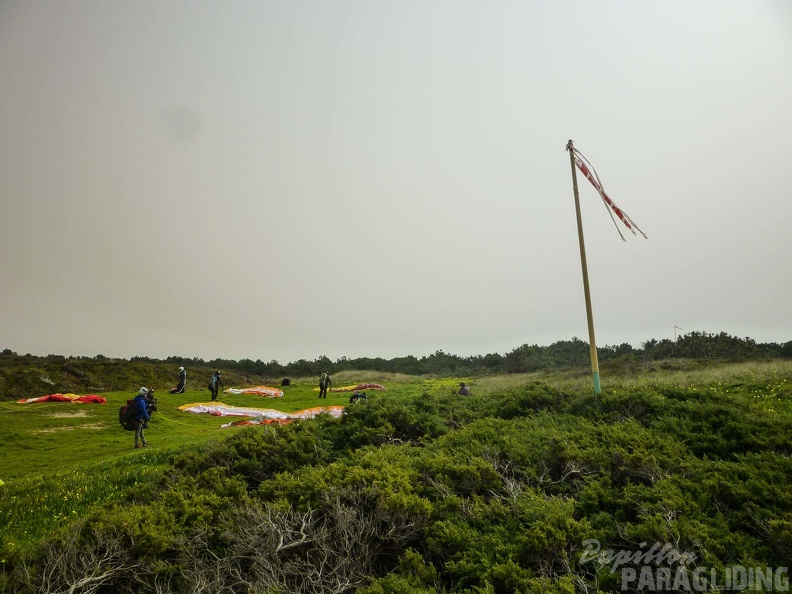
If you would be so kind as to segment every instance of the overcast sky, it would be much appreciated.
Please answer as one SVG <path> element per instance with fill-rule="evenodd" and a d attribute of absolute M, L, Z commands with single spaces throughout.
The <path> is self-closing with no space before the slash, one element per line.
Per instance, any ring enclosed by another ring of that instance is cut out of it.
<path fill-rule="evenodd" d="M 577 337 L 588 340 L 569 157 L 565 147 L 570 138 L 596 168 L 610 196 L 649 235 L 622 241 L 595 190 L 578 176 L 598 345 L 674 337 L 674 326 L 775 342 L 792 341 L 790 142 L 792 123 L 792 3 L 787 0 L 525 1 L 162 1 L 0 0 L 0 347 L 34 354 L 273 359 L 422 356 L 441 350 L 458 355 L 505 353 L 525 343 L 544 345 Z"/>

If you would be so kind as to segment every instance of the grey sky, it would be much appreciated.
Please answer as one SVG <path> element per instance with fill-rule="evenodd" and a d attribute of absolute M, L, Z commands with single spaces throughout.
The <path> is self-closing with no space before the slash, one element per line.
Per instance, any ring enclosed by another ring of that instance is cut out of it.
<path fill-rule="evenodd" d="M 258 1 L 0 1 L 0 223 L 0 348 L 36 353 L 219 357 L 290 361 L 301 358 L 424 355 L 439 349 L 461 355 L 504 353 L 524 343 L 544 344 L 587 335 L 568 153 L 563 149 L 570 137 L 596 167 L 610 195 L 650 237 L 621 241 L 594 189 L 579 177 L 598 345 L 673 337 L 674 326 L 778 342 L 792 340 L 789 136 L 792 130 L 792 4 L 785 0 L 541 1 Z"/>

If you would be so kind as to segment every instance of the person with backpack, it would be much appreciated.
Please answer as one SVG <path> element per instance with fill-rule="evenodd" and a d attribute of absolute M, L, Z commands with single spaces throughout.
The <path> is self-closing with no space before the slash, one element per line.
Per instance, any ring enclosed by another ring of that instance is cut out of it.
<path fill-rule="evenodd" d="M 331 380 L 328 372 L 326 371 L 321 374 L 319 382 L 320 393 L 319 394 L 319 398 L 327 398 L 327 391 L 331 384 Z"/>
<path fill-rule="evenodd" d="M 354 390 L 354 392 L 349 401 L 350 404 L 362 401 L 367 401 L 367 396 L 366 392 L 359 392 L 358 390 Z"/>
<path fill-rule="evenodd" d="M 210 382 L 208 386 L 212 394 L 211 399 L 214 402 L 217 398 L 219 390 L 219 386 L 224 386 L 221 380 L 220 372 L 216 370 L 213 374 Z"/>
<path fill-rule="evenodd" d="M 141 387 L 138 394 L 132 402 L 131 406 L 133 411 L 132 414 L 135 433 L 135 448 L 147 447 L 148 444 L 143 431 L 148 425 L 150 419 L 148 395 L 149 391 L 146 387 Z"/>
<path fill-rule="evenodd" d="M 187 375 L 184 367 L 179 367 L 179 378 L 177 386 L 174 388 L 170 389 L 169 393 L 175 394 L 179 394 L 184 393 L 186 386 L 186 379 Z"/>

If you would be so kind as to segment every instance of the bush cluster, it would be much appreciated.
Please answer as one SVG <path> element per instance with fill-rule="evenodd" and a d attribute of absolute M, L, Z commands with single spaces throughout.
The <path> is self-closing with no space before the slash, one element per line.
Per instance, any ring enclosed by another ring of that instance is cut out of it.
<path fill-rule="evenodd" d="M 107 592 L 360 592 L 367 594 L 406 592 L 529 592 L 620 591 L 618 576 L 605 564 L 583 560 L 584 542 L 594 539 L 610 550 L 636 550 L 644 543 L 661 543 L 695 554 L 700 566 L 784 566 L 792 556 L 792 494 L 787 487 L 792 468 L 790 389 L 778 393 L 773 409 L 753 396 L 750 385 L 724 393 L 718 390 L 650 388 L 606 392 L 599 407 L 586 394 L 563 394 L 546 385 L 535 383 L 486 397 L 420 396 L 399 401 L 381 397 L 351 408 L 339 419 L 322 417 L 299 424 L 255 428 L 175 454 L 157 479 L 139 482 L 111 505 L 97 506 L 78 521 L 19 552 L 4 550 L 3 584 L 7 591 L 30 592 L 82 591 Z"/>

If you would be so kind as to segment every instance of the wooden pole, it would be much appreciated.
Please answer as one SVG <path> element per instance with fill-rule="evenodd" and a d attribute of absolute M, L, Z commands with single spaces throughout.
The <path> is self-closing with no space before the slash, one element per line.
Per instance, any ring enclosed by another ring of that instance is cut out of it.
<path fill-rule="evenodd" d="M 599 396 L 601 389 L 598 362 L 591 301 L 584 240 L 575 162 L 573 140 L 570 139 L 566 147 L 570 156 L 577 224 L 584 290 L 588 327 L 592 373 L 595 396 Z"/>

